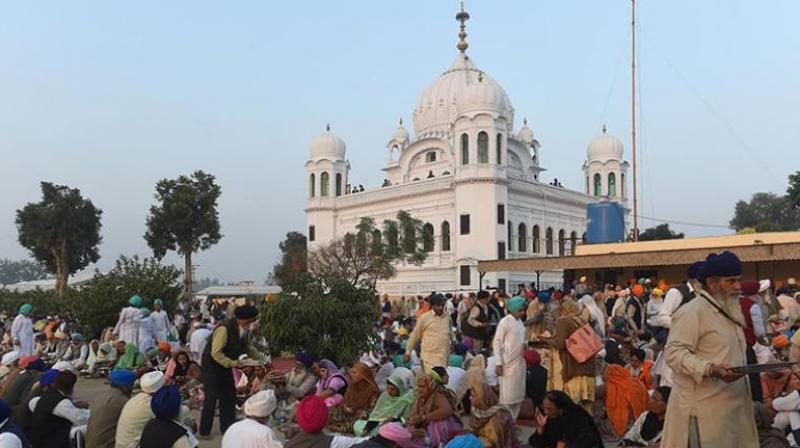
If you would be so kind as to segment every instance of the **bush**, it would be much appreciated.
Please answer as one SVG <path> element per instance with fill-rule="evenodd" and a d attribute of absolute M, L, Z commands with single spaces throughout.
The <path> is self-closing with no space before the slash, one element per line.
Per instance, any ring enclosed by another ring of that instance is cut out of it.
<path fill-rule="evenodd" d="M 304 350 L 312 354 L 317 359 L 330 359 L 339 365 L 348 364 L 356 360 L 364 352 L 370 350 L 370 341 L 377 337 L 374 324 L 377 317 L 375 292 L 370 289 L 355 287 L 345 280 L 329 279 L 323 280 L 308 274 L 298 274 L 295 284 L 304 286 L 294 294 L 284 292 L 277 298 L 263 304 L 260 312 L 261 330 L 275 354 L 285 350 L 294 352 Z"/>

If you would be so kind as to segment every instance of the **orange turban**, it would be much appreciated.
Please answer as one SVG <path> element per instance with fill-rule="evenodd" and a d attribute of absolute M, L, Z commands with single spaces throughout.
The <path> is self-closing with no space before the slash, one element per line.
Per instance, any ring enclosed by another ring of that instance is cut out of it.
<path fill-rule="evenodd" d="M 169 343 L 170 342 L 163 341 L 158 343 L 158 350 L 162 352 L 168 353 L 171 351 L 172 347 Z"/>
<path fill-rule="evenodd" d="M 637 284 L 632 287 L 632 294 L 637 297 L 641 297 L 644 293 L 644 288 L 641 284 Z"/>
<path fill-rule="evenodd" d="M 782 335 L 775 336 L 772 340 L 772 344 L 774 348 L 779 349 L 786 347 L 789 345 L 789 339 L 786 335 L 780 334 Z"/>

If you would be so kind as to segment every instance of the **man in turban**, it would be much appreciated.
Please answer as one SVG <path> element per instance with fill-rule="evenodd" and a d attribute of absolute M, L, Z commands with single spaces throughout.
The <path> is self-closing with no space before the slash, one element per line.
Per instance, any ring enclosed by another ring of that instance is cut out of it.
<path fill-rule="evenodd" d="M 163 301 L 160 299 L 155 299 L 153 306 L 155 307 L 150 314 L 150 318 L 152 321 L 155 333 L 156 342 L 168 341 L 170 324 L 168 314 L 163 308 Z"/>
<path fill-rule="evenodd" d="M 219 408 L 220 429 L 222 434 L 235 422 L 236 390 L 233 379 L 232 369 L 243 366 L 239 358 L 246 353 L 252 359 L 263 361 L 261 354 L 252 345 L 250 326 L 258 319 L 258 311 L 253 305 L 241 305 L 235 309 L 233 318 L 227 319 L 213 330 L 210 341 L 204 349 L 202 365 L 203 369 L 202 380 L 205 394 L 199 429 L 200 438 L 209 438 L 212 427 L 218 400 Z"/>
<path fill-rule="evenodd" d="M 265 390 L 252 395 L 243 405 L 245 419 L 231 425 L 222 440 L 222 448 L 239 448 L 243 447 L 262 448 L 282 448 L 282 444 L 272 429 L 268 426 L 269 418 L 275 410 L 277 405 L 276 396 L 272 390 Z"/>
<path fill-rule="evenodd" d="M 139 326 L 141 314 L 140 309 L 142 302 L 142 298 L 137 295 L 133 295 L 128 302 L 129 306 L 122 309 L 119 316 L 118 321 L 112 333 L 118 336 L 117 340 L 121 340 L 131 344 L 137 345 L 139 341 Z"/>
<path fill-rule="evenodd" d="M 190 430 L 182 424 L 177 421 L 181 412 L 181 403 L 180 392 L 176 386 L 165 386 L 153 395 L 150 406 L 154 416 L 143 428 L 139 448 L 179 448 L 196 447 L 198 442 Z"/>
<path fill-rule="evenodd" d="M 288 372 L 286 379 L 286 388 L 287 398 L 291 401 L 300 400 L 311 392 L 315 387 L 317 380 L 313 367 L 314 363 L 314 357 L 306 352 L 298 352 L 295 357 L 295 365 L 293 369 Z"/>
<path fill-rule="evenodd" d="M 444 298 L 439 294 L 433 294 L 430 298 L 431 309 L 420 317 L 408 341 L 404 358 L 405 363 L 410 362 L 412 353 L 417 343 L 421 341 L 421 359 L 423 369 L 427 370 L 438 366 L 442 367 L 447 365 L 450 352 L 450 345 L 453 338 L 450 316 L 444 313 Z"/>
<path fill-rule="evenodd" d="M 115 448 L 138 448 L 144 426 L 154 417 L 151 407 L 151 402 L 153 395 L 163 387 L 165 382 L 164 374 L 158 371 L 154 371 L 143 375 L 140 379 L 141 392 L 126 402 L 119 417 L 117 430 L 115 437 L 116 443 Z"/>
<path fill-rule="evenodd" d="M 646 315 L 646 310 L 644 302 L 644 296 L 645 292 L 644 287 L 640 284 L 636 284 L 631 289 L 631 295 L 626 304 L 626 319 L 629 329 L 634 336 L 640 336 L 645 333 Z"/>
<path fill-rule="evenodd" d="M 305 398 L 298 404 L 295 415 L 296 421 L 302 431 L 296 435 L 284 444 L 284 448 L 304 448 L 308 447 L 319 448 L 325 448 L 350 447 L 356 442 L 361 442 L 368 439 L 364 438 L 354 438 L 327 435 L 322 432 L 328 421 L 328 409 L 323 399 L 316 395 L 312 395 Z"/>
<path fill-rule="evenodd" d="M 495 363 L 495 368 L 499 381 L 500 390 L 499 403 L 508 407 L 515 421 L 518 416 L 525 396 L 526 364 L 523 354 L 526 346 L 525 331 L 523 321 L 526 314 L 524 297 L 516 296 L 508 301 L 507 305 L 509 314 L 502 318 L 498 325 L 493 342 L 493 348 Z"/>
<path fill-rule="evenodd" d="M 80 427 L 87 424 L 90 414 L 89 410 L 78 407 L 72 400 L 73 391 L 78 377 L 70 371 L 61 371 L 55 377 L 52 385 L 45 390 L 40 397 L 33 398 L 29 404 L 32 414 L 30 421 L 30 443 L 32 448 L 46 447 L 69 446 L 72 432 L 74 427 Z"/>
<path fill-rule="evenodd" d="M 697 297 L 677 310 L 673 316 L 669 337 L 665 349 L 667 363 L 672 370 L 674 388 L 668 404 L 661 448 L 758 446 L 757 430 L 753 418 L 753 409 L 749 384 L 744 374 L 731 371 L 730 367 L 747 364 L 745 353 L 747 346 L 744 333 L 745 322 L 740 305 L 742 265 L 736 254 L 727 251 L 720 254 L 709 254 L 700 274 L 701 287 L 696 290 Z"/>
<path fill-rule="evenodd" d="M 472 339 L 473 343 L 473 348 L 477 354 L 481 352 L 485 345 L 488 338 L 488 306 L 490 299 L 490 293 L 485 290 L 480 290 L 477 295 L 477 302 L 469 308 L 466 321 L 462 323 L 462 331 L 464 336 Z"/>
<path fill-rule="evenodd" d="M 136 379 L 135 373 L 129 370 L 118 370 L 111 373 L 108 378 L 112 386 L 95 399 L 87 426 L 85 444 L 86 448 L 114 448 L 117 425 L 123 408 L 129 399 Z"/>
<path fill-rule="evenodd" d="M 30 317 L 32 309 L 32 305 L 27 303 L 20 306 L 19 313 L 15 318 L 11 327 L 11 335 L 14 345 L 21 357 L 25 357 L 34 353 L 34 338 L 33 323 Z"/>

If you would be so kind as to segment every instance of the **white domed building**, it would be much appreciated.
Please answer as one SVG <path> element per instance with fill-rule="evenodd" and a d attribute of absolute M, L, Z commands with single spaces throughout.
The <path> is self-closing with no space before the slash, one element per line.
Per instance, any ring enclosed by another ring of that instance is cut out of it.
<path fill-rule="evenodd" d="M 434 244 L 423 266 L 399 265 L 395 278 L 378 283 L 379 292 L 394 295 L 426 294 L 432 291 L 472 291 L 489 286 L 515 291 L 518 284 L 537 282 L 537 273 L 478 273 L 478 260 L 569 255 L 586 234 L 586 204 L 603 200 L 626 201 L 625 175 L 628 165 L 624 161 L 621 141 L 605 133 L 591 142 L 583 168 L 587 179 L 600 176 L 599 195 L 592 194 L 588 180 L 585 192 L 538 181 L 542 171 L 539 144 L 525 119 L 521 128 L 514 130 L 514 108 L 508 95 L 499 83 L 475 65 L 466 52 L 464 22 L 469 16 L 463 11 L 456 16 L 461 22 L 459 52 L 450 67 L 423 91 L 413 111 L 413 137 L 401 122 L 386 145 L 387 156 L 386 179 L 381 187 L 362 191 L 349 185 L 345 142 L 329 130 L 311 142 L 309 159 L 306 165 L 308 190 L 306 208 L 309 250 L 353 231 L 362 217 L 372 217 L 379 226 L 386 219 L 394 219 L 400 209 L 425 223 L 425 231 L 433 233 Z M 558 286 L 562 279 L 561 271 L 539 272 L 540 286 Z"/>

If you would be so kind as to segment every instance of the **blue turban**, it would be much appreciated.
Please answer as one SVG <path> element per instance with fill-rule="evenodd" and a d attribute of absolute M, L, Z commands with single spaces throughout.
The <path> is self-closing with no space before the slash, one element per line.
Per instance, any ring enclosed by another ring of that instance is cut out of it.
<path fill-rule="evenodd" d="M 455 354 L 451 354 L 448 360 L 448 366 L 451 367 L 459 367 L 459 368 L 463 367 L 464 359 L 462 356 Z"/>
<path fill-rule="evenodd" d="M 738 257 L 730 251 L 726 251 L 719 254 L 713 253 L 708 256 L 702 269 L 699 278 L 702 281 L 709 277 L 733 277 L 742 275 L 742 266 Z"/>
<path fill-rule="evenodd" d="M 687 278 L 690 279 L 698 279 L 699 277 L 700 272 L 704 264 L 704 261 L 700 261 L 693 263 L 687 270 Z"/>
<path fill-rule="evenodd" d="M 131 306 L 136 307 L 140 307 L 142 303 L 142 298 L 138 295 L 133 295 L 129 300 L 128 302 Z"/>
<path fill-rule="evenodd" d="M 146 317 L 150 315 L 150 311 L 149 308 L 145 307 L 141 307 L 140 310 L 142 317 Z"/>
<path fill-rule="evenodd" d="M 520 296 L 515 296 L 508 301 L 508 309 L 510 313 L 515 313 L 523 309 L 525 305 L 525 299 Z"/>
<path fill-rule="evenodd" d="M 539 292 L 537 297 L 538 297 L 539 302 L 545 304 L 549 303 L 551 299 L 551 294 L 546 291 L 543 291 Z"/>
<path fill-rule="evenodd" d="M 154 302 L 154 306 L 159 305 L 163 306 L 163 301 L 160 299 L 155 299 Z"/>
<path fill-rule="evenodd" d="M 4 422 L 9 419 L 12 413 L 12 410 L 8 404 L 5 400 L 0 399 L 0 422 Z"/>
<path fill-rule="evenodd" d="M 469 351 L 469 349 L 465 344 L 461 343 L 457 343 L 454 348 L 454 352 L 456 355 L 463 356 Z"/>
<path fill-rule="evenodd" d="M 125 369 L 120 369 L 112 372 L 109 376 L 110 384 L 115 387 L 126 388 L 132 386 L 136 379 L 136 375 L 133 371 Z"/>
<path fill-rule="evenodd" d="M 181 400 L 179 390 L 174 386 L 161 387 L 152 397 L 151 402 L 151 409 L 157 418 L 166 419 L 170 420 L 176 417 L 180 412 Z"/>
<path fill-rule="evenodd" d="M 62 372 L 56 369 L 50 369 L 44 373 L 40 379 L 40 383 L 42 387 L 48 387 L 52 385 L 57 377 Z"/>
<path fill-rule="evenodd" d="M 19 309 L 19 313 L 23 315 L 29 315 L 32 310 L 33 306 L 29 303 L 24 303 L 26 304 L 21 305 Z"/>
<path fill-rule="evenodd" d="M 308 368 L 309 368 L 313 365 L 314 361 L 314 357 L 306 352 L 298 352 L 295 357 L 295 361 L 299 362 Z"/>
<path fill-rule="evenodd" d="M 464 434 L 454 438 L 447 444 L 446 448 L 483 448 L 484 446 L 482 442 L 473 434 Z"/>

